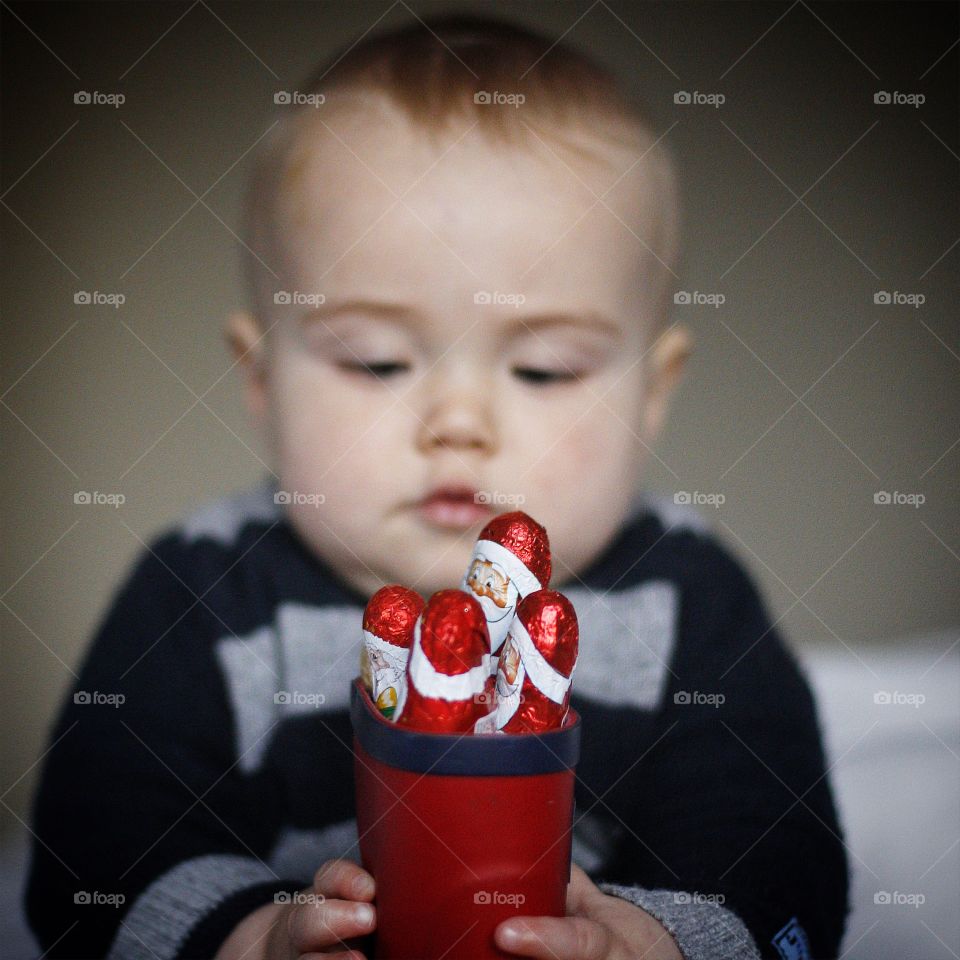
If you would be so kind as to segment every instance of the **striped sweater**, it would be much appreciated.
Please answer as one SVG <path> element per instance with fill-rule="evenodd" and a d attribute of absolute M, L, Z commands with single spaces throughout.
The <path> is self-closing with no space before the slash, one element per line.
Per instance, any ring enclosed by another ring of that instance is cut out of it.
<path fill-rule="evenodd" d="M 114 598 L 51 731 L 32 816 L 33 841 L 26 904 L 30 924 L 46 957 L 146 960 L 211 957 L 238 921 L 279 892 L 308 887 L 318 865 L 333 856 L 359 860 L 353 793 L 349 685 L 357 670 L 363 598 L 309 551 L 287 523 L 268 483 L 205 507 L 152 543 Z M 847 910 L 848 870 L 810 688 L 742 568 L 685 508 L 640 498 L 616 539 L 579 579 L 563 589 L 576 608 L 582 637 L 571 702 L 582 716 L 582 750 L 576 778 L 573 858 L 606 893 L 627 899 L 656 917 L 672 934 L 687 960 L 769 957 L 793 960 L 836 956 Z"/>

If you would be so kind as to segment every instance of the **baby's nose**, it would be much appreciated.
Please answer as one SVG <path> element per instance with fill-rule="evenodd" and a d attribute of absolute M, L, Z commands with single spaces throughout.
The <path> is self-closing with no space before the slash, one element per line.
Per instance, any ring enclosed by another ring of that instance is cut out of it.
<path fill-rule="evenodd" d="M 418 447 L 425 453 L 438 449 L 469 450 L 491 455 L 498 447 L 498 431 L 491 399 L 483 385 L 477 382 L 440 383 L 436 381 L 426 386 L 425 413 L 422 417 L 418 432 Z"/>

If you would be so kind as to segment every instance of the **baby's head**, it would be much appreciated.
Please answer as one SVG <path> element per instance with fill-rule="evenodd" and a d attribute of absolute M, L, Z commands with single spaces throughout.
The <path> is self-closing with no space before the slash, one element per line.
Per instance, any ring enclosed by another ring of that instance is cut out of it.
<path fill-rule="evenodd" d="M 678 208 L 673 170 L 637 110 L 604 71 L 562 45 L 500 23 L 446 19 L 412 26 L 351 48 L 298 93 L 312 103 L 279 107 L 280 118 L 263 145 L 248 198 L 245 242 L 252 306 L 229 319 L 229 338 L 245 372 L 249 405 L 265 436 L 281 489 L 299 494 L 285 509 L 303 542 L 361 594 L 370 594 L 386 582 L 402 582 L 424 594 L 459 583 L 480 528 L 497 512 L 522 508 L 548 529 L 553 550 L 555 586 L 571 581 L 609 544 L 625 518 L 688 348 L 686 333 L 667 322 L 678 243 Z"/>

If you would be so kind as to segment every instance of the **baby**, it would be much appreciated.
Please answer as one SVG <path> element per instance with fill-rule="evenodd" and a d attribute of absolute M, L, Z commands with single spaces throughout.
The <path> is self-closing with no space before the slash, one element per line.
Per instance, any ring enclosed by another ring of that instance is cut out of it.
<path fill-rule="evenodd" d="M 743 571 L 690 515 L 654 507 L 636 493 L 691 343 L 669 316 L 678 260 L 678 196 L 672 164 L 642 114 L 605 71 L 560 43 L 487 19 L 446 18 L 413 25 L 351 46 L 278 110 L 262 147 L 248 197 L 244 250 L 252 301 L 226 324 L 250 411 L 268 449 L 273 478 L 264 488 L 215 505 L 155 542 L 116 601 L 85 662 L 80 688 L 123 691 L 125 706 L 110 717 L 64 704 L 37 797 L 28 911 L 47 956 L 272 958 L 364 955 L 377 922 L 375 882 L 358 864 L 345 696 L 357 662 L 362 606 L 384 583 L 402 582 L 424 595 L 459 584 L 479 529 L 499 511 L 523 509 L 549 530 L 555 587 L 568 592 L 581 620 L 581 664 L 572 690 L 584 726 L 568 916 L 511 918 L 496 929 L 496 944 L 509 955 L 570 960 L 829 956 L 838 950 L 846 906 L 846 866 L 809 690 Z M 123 894 L 122 908 L 75 907 L 68 894 L 83 887 Z"/>

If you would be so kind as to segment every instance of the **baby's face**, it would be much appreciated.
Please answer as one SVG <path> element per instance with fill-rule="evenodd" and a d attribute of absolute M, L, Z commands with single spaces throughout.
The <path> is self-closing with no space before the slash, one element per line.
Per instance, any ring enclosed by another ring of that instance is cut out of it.
<path fill-rule="evenodd" d="M 569 581 L 605 548 L 626 514 L 654 428 L 647 406 L 653 299 L 643 246 L 630 230 L 650 244 L 652 204 L 640 163 L 597 203 L 634 158 L 609 153 L 603 162 L 574 158 L 549 141 L 532 151 L 494 146 L 465 124 L 435 148 L 397 116 L 364 112 L 323 114 L 299 140 L 300 158 L 289 164 L 279 213 L 283 246 L 270 264 L 293 303 L 269 305 L 262 380 L 251 374 L 251 399 L 266 431 L 281 489 L 296 494 L 287 510 L 301 537 L 348 582 L 367 595 L 387 582 L 401 582 L 425 594 L 459 584 L 479 530 L 493 515 L 521 508 L 547 528 L 554 556 L 555 586 Z M 322 305 L 302 302 L 320 293 Z M 321 493 L 322 504 L 302 500 Z"/>

